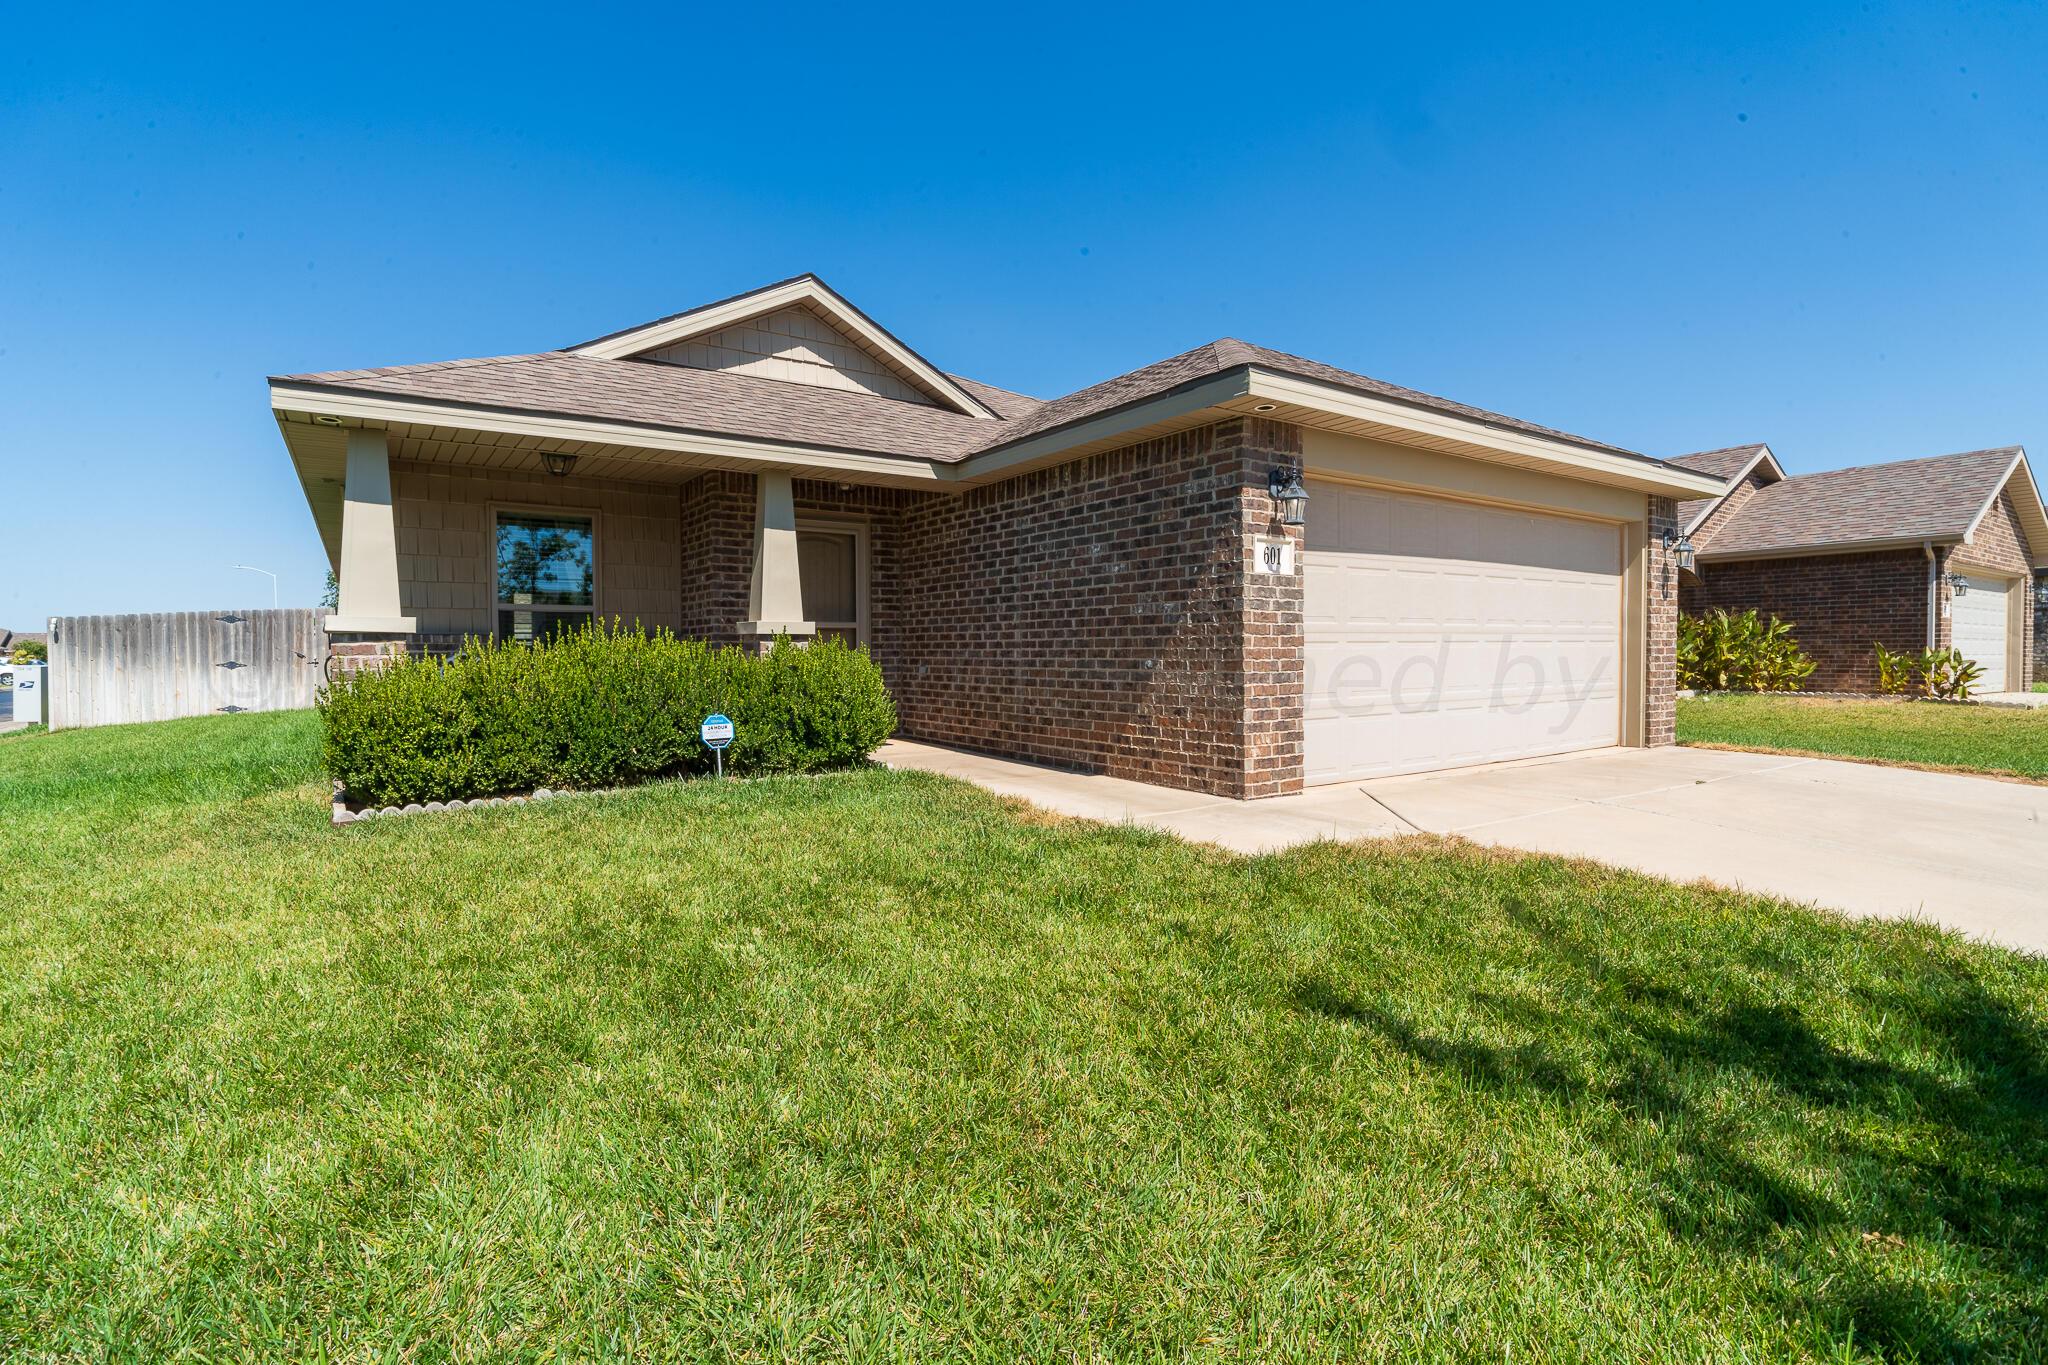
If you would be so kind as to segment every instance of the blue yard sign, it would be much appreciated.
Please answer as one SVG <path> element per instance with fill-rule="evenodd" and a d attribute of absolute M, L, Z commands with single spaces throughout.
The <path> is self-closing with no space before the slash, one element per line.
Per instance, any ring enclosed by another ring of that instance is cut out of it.
<path fill-rule="evenodd" d="M 723 714 L 712 714 L 703 721 L 700 730 L 702 742 L 714 752 L 716 775 L 722 778 L 722 752 L 732 741 L 734 734 L 734 723 Z"/>

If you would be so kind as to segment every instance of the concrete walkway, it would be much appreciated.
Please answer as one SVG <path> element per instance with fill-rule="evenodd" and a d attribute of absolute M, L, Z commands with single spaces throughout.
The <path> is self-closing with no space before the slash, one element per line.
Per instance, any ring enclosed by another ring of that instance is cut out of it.
<path fill-rule="evenodd" d="M 1855 915 L 1923 918 L 2006 945 L 2048 953 L 2048 787 L 1854 763 L 1702 749 L 1611 749 L 1559 758 L 1315 788 L 1297 795 L 1246 803 L 893 740 L 877 756 L 889 766 L 945 773 L 1072 817 L 1146 825 L 1246 853 L 1268 852 L 1323 838 L 1346 840 L 1428 832 L 1532 851 L 1587 857 L 1683 881 L 1702 879 L 1835 908 Z"/>
<path fill-rule="evenodd" d="M 2033 709 L 2048 708 L 2048 693 L 2030 692 L 2002 692 L 1979 695 L 1974 699 L 1981 704 L 2008 707 L 2020 707 Z"/>

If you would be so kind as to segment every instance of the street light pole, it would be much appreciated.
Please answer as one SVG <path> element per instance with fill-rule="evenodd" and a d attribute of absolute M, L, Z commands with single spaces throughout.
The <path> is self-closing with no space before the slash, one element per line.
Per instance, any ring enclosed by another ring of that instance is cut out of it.
<path fill-rule="evenodd" d="M 255 572 L 268 576 L 272 579 L 273 593 L 273 610 L 278 607 L 278 574 L 250 565 L 237 564 L 229 567 L 234 569 Z"/>

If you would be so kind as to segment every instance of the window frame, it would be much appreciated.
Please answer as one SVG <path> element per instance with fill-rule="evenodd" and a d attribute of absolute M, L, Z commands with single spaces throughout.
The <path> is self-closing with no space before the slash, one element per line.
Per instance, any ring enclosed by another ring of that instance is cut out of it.
<path fill-rule="evenodd" d="M 602 566 L 602 518 L 599 508 L 567 504 L 543 504 L 493 501 L 486 504 L 487 521 L 485 535 L 489 543 L 489 552 L 485 557 L 491 594 L 488 607 L 491 637 L 502 640 L 513 638 L 500 633 L 499 614 L 507 610 L 522 610 L 553 615 L 587 613 L 594 623 L 604 618 L 600 607 L 604 597 Z M 592 602 L 587 607 L 505 603 L 498 596 L 496 537 L 501 515 L 584 519 L 589 521 L 591 538 Z"/>
<path fill-rule="evenodd" d="M 810 532 L 852 536 L 854 544 L 854 584 L 856 620 L 851 623 L 813 621 L 814 627 L 843 629 L 850 625 L 854 631 L 856 645 L 868 645 L 870 641 L 871 614 L 870 527 L 866 519 L 798 516 L 794 528 L 798 535 Z"/>

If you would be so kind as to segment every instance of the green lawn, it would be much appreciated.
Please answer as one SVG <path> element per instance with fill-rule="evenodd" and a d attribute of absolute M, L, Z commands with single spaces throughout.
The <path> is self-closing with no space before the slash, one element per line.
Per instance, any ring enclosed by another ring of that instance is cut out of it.
<path fill-rule="evenodd" d="M 2048 1348 L 2048 964 L 1906 925 L 1854 925 L 1766 900 L 1437 841 L 1336 848 L 1245 860 L 1138 831 L 1055 821 L 925 774 L 703 783 L 330 830 L 309 716 L 285 714 L 26 736 L 0 753 L 0 1359 L 1301 1359 L 1674 1360 L 2039 1358 Z"/>
<path fill-rule="evenodd" d="M 1680 699 L 1676 715 L 1679 742 L 1820 754 L 2048 780 L 2048 710 L 1774 696 L 1719 696 Z"/>

